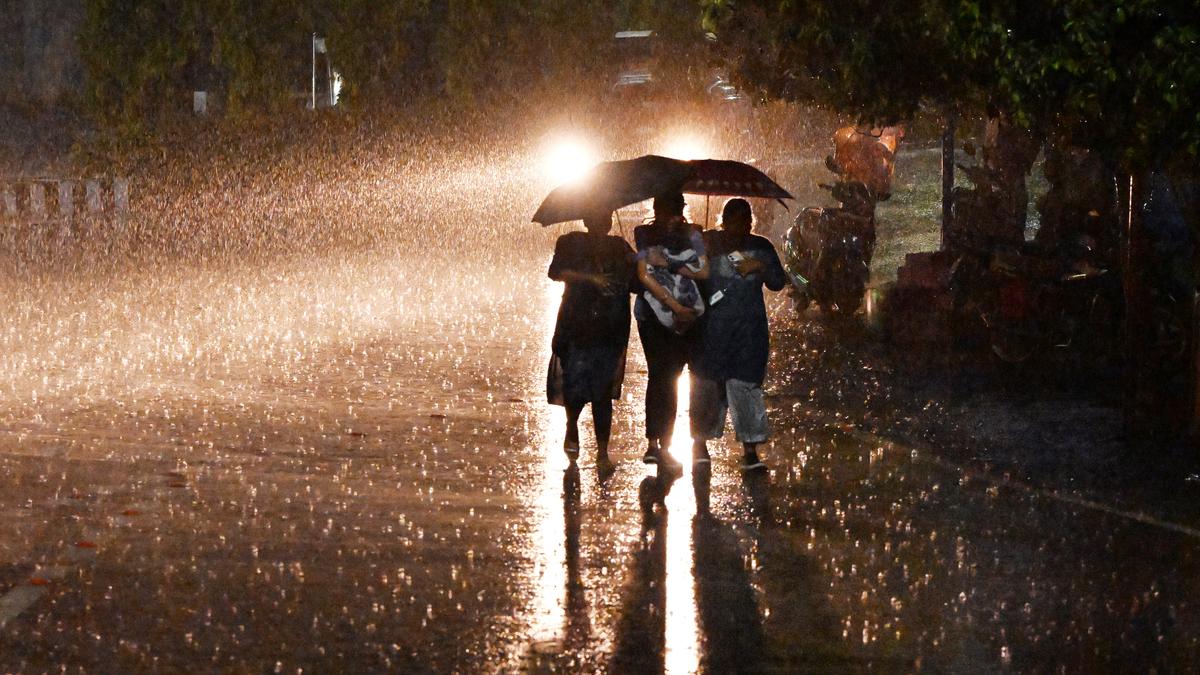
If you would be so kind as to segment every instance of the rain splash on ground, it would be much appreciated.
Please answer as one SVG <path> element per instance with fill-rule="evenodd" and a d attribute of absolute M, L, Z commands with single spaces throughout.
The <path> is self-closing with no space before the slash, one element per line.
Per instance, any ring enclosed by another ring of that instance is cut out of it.
<path fill-rule="evenodd" d="M 544 405 L 543 378 L 559 287 L 543 277 L 554 235 L 526 223 L 547 180 L 530 169 L 533 145 L 488 153 L 407 146 L 402 136 L 386 136 L 373 152 L 344 151 L 339 161 L 305 170 L 284 162 L 273 172 L 202 171 L 190 200 L 148 197 L 120 240 L 99 242 L 77 232 L 65 243 L 24 231 L 9 237 L 0 325 L 0 466 L 8 485 L 0 501 L 0 670 L 293 672 L 378 671 L 844 672 L 1169 671 L 1200 665 L 1198 530 L 972 472 L 928 447 L 890 441 L 884 428 L 861 431 L 861 388 L 840 410 L 812 392 L 842 386 L 837 378 L 821 379 L 820 319 L 795 316 L 783 300 L 773 302 L 777 362 L 767 389 L 776 432 L 765 476 L 742 476 L 732 439 L 715 449 L 713 468 L 666 479 L 641 465 L 640 415 L 646 371 L 636 341 L 615 427 L 615 474 L 600 474 L 586 450 L 577 470 L 562 457 L 562 411 Z M 97 263 L 93 254 L 158 249 L 133 265 Z M 686 460 L 682 412 L 673 450 Z"/>

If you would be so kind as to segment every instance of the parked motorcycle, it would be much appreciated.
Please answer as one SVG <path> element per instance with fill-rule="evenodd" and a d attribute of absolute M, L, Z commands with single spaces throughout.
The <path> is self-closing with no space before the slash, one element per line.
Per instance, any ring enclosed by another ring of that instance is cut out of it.
<path fill-rule="evenodd" d="M 797 287 L 797 310 L 802 311 L 814 300 L 824 312 L 850 316 L 857 311 L 863 299 L 870 274 L 870 263 L 875 242 L 875 207 L 877 202 L 887 199 L 888 195 L 877 195 L 864 182 L 842 178 L 836 184 L 820 186 L 831 191 L 839 206 L 830 208 L 812 207 L 803 209 L 788 232 L 784 244 L 785 264 Z M 836 172 L 837 167 L 829 157 L 826 165 Z"/>
<path fill-rule="evenodd" d="M 1107 365 L 1116 355 L 1120 340 L 1120 319 L 1124 301 L 1120 278 L 1112 254 L 1094 236 L 1079 234 L 1050 246 L 1037 242 L 1026 242 L 1019 224 L 1006 217 L 1006 196 L 995 172 L 982 164 L 958 165 L 972 183 L 972 188 L 955 187 L 952 228 L 946 232 L 946 248 L 955 258 L 950 276 L 960 339 L 971 342 L 980 337 L 997 357 L 1008 363 L 1019 363 L 1065 349 L 1095 365 Z"/>
<path fill-rule="evenodd" d="M 1067 258 L 1039 256 L 1034 246 L 1001 248 L 993 255 L 989 270 L 991 277 L 988 296 L 982 304 L 981 317 L 987 327 L 991 351 L 1004 362 L 1022 363 L 1037 355 L 1047 355 L 1054 351 L 1068 349 L 1095 365 L 1107 365 L 1117 354 L 1121 322 L 1120 315 L 1123 299 L 1119 276 L 1092 253 L 1087 242 L 1083 240 L 1074 255 Z"/>
<path fill-rule="evenodd" d="M 956 338 L 962 344 L 990 343 L 989 330 L 982 316 L 992 311 L 995 300 L 997 279 L 991 264 L 998 249 L 1020 249 L 1024 246 L 1023 234 L 1014 232 L 1003 216 L 1003 189 L 994 171 L 981 164 L 958 166 L 971 183 L 970 187 L 956 186 L 953 191 L 951 227 L 945 230 L 945 249 L 953 260 L 949 274 Z M 974 150 L 968 147 L 967 153 L 974 156 Z"/>

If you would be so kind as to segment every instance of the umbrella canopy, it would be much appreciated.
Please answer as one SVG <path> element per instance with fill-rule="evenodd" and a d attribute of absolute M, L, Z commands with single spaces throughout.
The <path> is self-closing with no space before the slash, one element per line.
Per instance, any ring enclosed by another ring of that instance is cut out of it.
<path fill-rule="evenodd" d="M 611 211 L 678 189 L 691 174 L 692 169 L 687 162 L 654 155 L 646 155 L 634 159 L 605 162 L 597 165 L 584 180 L 556 187 L 544 200 L 531 220 L 546 225 L 565 221 L 578 220 L 597 211 Z"/>
<path fill-rule="evenodd" d="M 670 192 L 681 192 L 694 194 L 773 198 L 780 200 L 793 198 L 790 194 L 760 170 L 742 162 L 715 159 L 684 161 L 650 154 L 633 159 L 600 163 L 583 181 L 559 186 L 546 197 L 531 220 L 546 225 L 579 219 L 596 212 L 608 212 Z"/>
<path fill-rule="evenodd" d="M 771 198 L 779 200 L 793 198 L 790 194 L 762 171 L 748 164 L 730 160 L 704 159 L 689 162 L 693 169 L 691 176 L 685 181 L 681 188 L 682 192 L 694 194 Z"/>

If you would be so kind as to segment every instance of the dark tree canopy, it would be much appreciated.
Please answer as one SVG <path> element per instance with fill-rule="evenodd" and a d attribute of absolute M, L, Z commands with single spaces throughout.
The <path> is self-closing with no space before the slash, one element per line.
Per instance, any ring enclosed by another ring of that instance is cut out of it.
<path fill-rule="evenodd" d="M 227 116 L 296 102 L 308 88 L 310 36 L 315 32 L 325 37 L 333 60 L 344 76 L 350 100 L 394 105 L 438 97 L 463 106 L 525 96 L 542 89 L 570 90 L 596 80 L 612 66 L 607 52 L 618 29 L 653 29 L 666 41 L 700 40 L 701 8 L 692 0 L 584 0 L 566 3 L 556 0 L 494 3 L 471 0 L 343 0 L 336 2 L 281 0 L 174 0 L 170 2 L 135 0 L 90 0 L 81 42 L 88 82 L 86 105 L 104 125 L 143 124 L 159 116 L 187 109 L 192 89 L 209 90 Z"/>
<path fill-rule="evenodd" d="M 1015 121 L 1043 133 L 1060 133 L 1127 166 L 1147 166 L 1160 162 L 1200 158 L 1200 10 L 1193 0 L 1019 0 L 1013 3 L 960 0 L 704 0 L 706 26 L 717 33 L 742 82 L 770 97 L 818 102 L 875 122 L 909 118 L 923 105 L 976 114 L 990 101 L 1008 112 Z"/>

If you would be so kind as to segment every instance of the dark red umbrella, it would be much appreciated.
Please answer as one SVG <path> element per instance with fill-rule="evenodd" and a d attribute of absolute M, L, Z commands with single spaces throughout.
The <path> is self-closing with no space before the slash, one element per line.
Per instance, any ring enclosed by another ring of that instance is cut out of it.
<path fill-rule="evenodd" d="M 704 159 L 691 161 L 692 173 L 682 186 L 680 191 L 693 194 L 772 198 L 780 201 L 794 197 L 759 169 L 745 163 L 731 160 Z"/>

